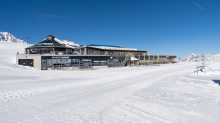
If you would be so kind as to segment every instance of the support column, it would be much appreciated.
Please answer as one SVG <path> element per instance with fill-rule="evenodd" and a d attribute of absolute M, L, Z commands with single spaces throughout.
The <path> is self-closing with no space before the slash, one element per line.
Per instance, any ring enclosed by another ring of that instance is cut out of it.
<path fill-rule="evenodd" d="M 88 54 L 85 52 L 87 52 L 85 47 L 84 50 L 84 55 Z"/>
<path fill-rule="evenodd" d="M 157 55 L 157 61 L 159 65 L 159 55 Z"/>
<path fill-rule="evenodd" d="M 139 63 L 138 62 L 139 66 L 141 61 L 140 60 L 140 55 L 138 55 Z"/>

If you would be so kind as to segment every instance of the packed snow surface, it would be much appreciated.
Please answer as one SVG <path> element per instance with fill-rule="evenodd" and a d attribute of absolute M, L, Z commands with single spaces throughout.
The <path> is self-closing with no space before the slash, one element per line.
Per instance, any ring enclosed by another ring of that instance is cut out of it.
<path fill-rule="evenodd" d="M 202 62 L 203 60 L 203 54 L 193 54 L 192 52 L 192 54 L 185 57 L 180 60 L 180 61 L 185 62 Z M 205 54 L 205 61 L 208 62 L 220 62 L 220 54 L 213 55 L 207 54 Z"/>
<path fill-rule="evenodd" d="M 61 122 L 65 123 L 70 122 L 112 122 L 116 123 L 131 122 L 136 122 L 140 123 L 145 122 L 162 123 L 167 122 L 171 123 L 184 122 L 200 123 L 203 122 L 216 123 L 220 122 L 219 111 L 220 113 L 220 87 L 218 83 L 220 80 L 219 74 L 213 75 L 194 75 L 195 67 L 202 63 L 188 63 L 166 64 L 158 66 L 150 66 L 128 67 L 101 69 L 62 71 L 57 70 L 51 71 L 44 71 L 38 70 L 28 67 L 15 65 L 15 56 L 17 51 L 22 51 L 29 45 L 6 42 L 0 42 L 0 122 L 46 122 Z M 209 63 L 209 67 L 211 67 L 215 70 L 219 72 L 220 64 L 216 63 Z"/>
<path fill-rule="evenodd" d="M 26 44 L 28 43 L 24 41 L 16 38 L 16 37 L 11 34 L 7 32 L 0 32 L 0 41 L 12 42 L 17 43 L 22 43 Z"/>

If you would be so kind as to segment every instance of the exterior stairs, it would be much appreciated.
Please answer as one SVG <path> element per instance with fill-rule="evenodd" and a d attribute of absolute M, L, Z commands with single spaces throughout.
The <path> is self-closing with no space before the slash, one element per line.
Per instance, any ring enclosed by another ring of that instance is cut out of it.
<path fill-rule="evenodd" d="M 120 64 L 120 67 L 124 67 L 129 60 L 130 59 L 130 55 L 129 55 L 125 56 L 125 57 L 124 61 Z"/>

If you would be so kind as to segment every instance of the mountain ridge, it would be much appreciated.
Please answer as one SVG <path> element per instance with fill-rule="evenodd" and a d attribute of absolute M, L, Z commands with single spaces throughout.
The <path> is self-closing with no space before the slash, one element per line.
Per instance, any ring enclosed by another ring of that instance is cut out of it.
<path fill-rule="evenodd" d="M 191 54 L 185 57 L 180 59 L 180 61 L 185 62 L 202 62 L 203 60 L 203 56 L 205 55 L 205 63 L 206 62 L 219 62 L 220 60 L 220 54 L 213 55 L 209 54 L 204 54 L 204 55 L 202 54 L 197 54 L 191 53 Z"/>
<path fill-rule="evenodd" d="M 0 41 L 4 41 L 8 42 L 19 43 L 28 44 L 28 43 L 22 40 L 17 38 L 13 35 L 11 33 L 5 32 L 0 32 Z"/>

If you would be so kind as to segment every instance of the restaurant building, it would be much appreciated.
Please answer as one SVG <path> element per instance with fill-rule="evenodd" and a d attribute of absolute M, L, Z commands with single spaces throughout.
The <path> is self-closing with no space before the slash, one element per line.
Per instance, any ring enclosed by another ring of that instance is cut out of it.
<path fill-rule="evenodd" d="M 110 55 L 93 55 L 89 55 L 79 54 L 75 52 L 74 51 L 76 47 L 71 47 L 64 44 L 60 43 L 61 42 L 52 35 L 48 35 L 45 40 L 42 41 L 32 46 L 25 48 L 25 53 L 21 53 L 17 54 L 16 58 L 16 62 L 18 66 L 19 65 L 29 66 L 43 70 L 53 69 L 76 68 L 92 68 L 101 66 L 104 67 L 108 67 L 107 60 L 110 59 Z"/>
<path fill-rule="evenodd" d="M 43 70 L 66 69 L 77 69 L 88 68 L 111 67 L 120 67 L 127 66 L 144 65 L 150 63 L 166 63 L 174 61 L 177 56 L 168 55 L 170 56 L 164 55 L 151 55 L 147 54 L 147 51 L 143 50 L 138 50 L 134 48 L 124 48 L 119 46 L 109 45 L 91 44 L 86 46 L 78 45 L 71 46 L 63 43 L 63 42 L 57 39 L 52 35 L 48 35 L 44 40 L 32 46 L 25 48 L 25 53 L 19 53 L 16 57 L 16 61 L 17 65 L 29 66 Z"/>

